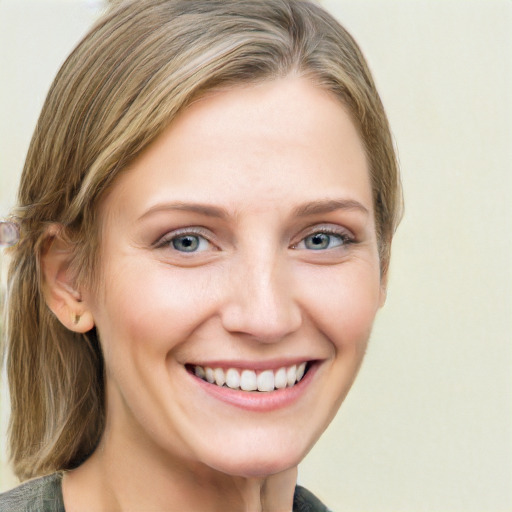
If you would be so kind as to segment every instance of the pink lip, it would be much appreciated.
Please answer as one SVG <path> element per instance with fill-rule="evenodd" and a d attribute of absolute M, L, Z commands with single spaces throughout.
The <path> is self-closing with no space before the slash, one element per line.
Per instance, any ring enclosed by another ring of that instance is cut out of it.
<path fill-rule="evenodd" d="M 234 361 L 216 360 L 212 361 L 187 363 L 187 366 L 192 367 L 196 366 L 215 368 L 220 368 L 224 369 L 235 368 L 240 370 L 247 369 L 258 371 L 269 370 L 277 370 L 283 367 L 288 367 L 301 364 L 303 362 L 307 362 L 315 359 L 308 357 L 302 357 L 304 358 L 284 359 L 274 359 L 270 361 L 258 361 L 240 360 Z"/>
<path fill-rule="evenodd" d="M 270 392 L 248 392 L 240 390 L 236 390 L 226 387 L 221 387 L 207 382 L 187 371 L 187 373 L 201 389 L 209 395 L 224 402 L 242 409 L 258 412 L 266 412 L 289 406 L 298 400 L 305 392 L 313 378 L 319 364 L 313 363 L 300 382 L 291 387 Z"/>

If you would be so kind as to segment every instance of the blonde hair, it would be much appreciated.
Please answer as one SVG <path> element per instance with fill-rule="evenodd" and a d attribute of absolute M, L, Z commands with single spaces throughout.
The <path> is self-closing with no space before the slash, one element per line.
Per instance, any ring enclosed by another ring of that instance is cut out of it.
<path fill-rule="evenodd" d="M 65 61 L 49 92 L 32 139 L 20 185 L 16 215 L 21 229 L 20 243 L 10 249 L 11 263 L 8 281 L 7 364 L 11 398 L 10 447 L 15 473 L 22 479 L 77 466 L 91 454 L 99 440 L 105 423 L 103 358 L 95 329 L 82 336 L 64 328 L 43 301 L 40 258 L 46 242 L 48 225 L 57 223 L 63 227 L 62 233 L 75 248 L 73 267 L 76 283 L 92 283 L 96 277 L 94 271 L 100 241 L 96 216 L 98 202 L 119 174 L 190 102 L 211 90 L 278 78 L 293 72 L 306 76 L 337 96 L 352 115 L 367 151 L 372 184 L 382 272 L 387 270 L 392 236 L 400 217 L 401 195 L 396 159 L 386 116 L 365 60 L 353 39 L 332 17 L 315 4 L 301 0 L 132 0 L 115 3 Z"/>

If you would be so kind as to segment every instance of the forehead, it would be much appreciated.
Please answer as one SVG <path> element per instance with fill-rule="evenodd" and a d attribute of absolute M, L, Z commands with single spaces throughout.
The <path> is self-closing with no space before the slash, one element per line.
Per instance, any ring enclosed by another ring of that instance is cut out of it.
<path fill-rule="evenodd" d="M 366 155 L 361 139 L 345 108 L 338 98 L 304 78 L 288 77 L 283 79 L 225 90 L 204 96 L 179 114 L 171 124 L 132 164 L 117 180 L 103 205 L 127 212 L 126 204 L 130 205 L 131 212 L 150 208 L 155 202 L 173 200 L 215 203 L 220 202 L 227 208 L 259 207 L 263 209 L 280 205 L 285 208 L 288 200 L 304 202 L 315 199 L 354 195 L 371 211 L 372 203 Z"/>

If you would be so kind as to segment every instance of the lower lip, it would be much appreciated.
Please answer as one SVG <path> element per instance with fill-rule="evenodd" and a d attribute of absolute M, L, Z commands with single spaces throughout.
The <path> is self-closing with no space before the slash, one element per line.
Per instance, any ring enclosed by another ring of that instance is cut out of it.
<path fill-rule="evenodd" d="M 266 392 L 234 390 L 228 387 L 221 387 L 207 382 L 189 372 L 187 373 L 194 381 L 197 385 L 211 396 L 224 402 L 242 409 L 258 412 L 266 412 L 283 408 L 290 406 L 295 402 L 305 393 L 317 370 L 318 364 L 314 363 L 310 367 L 302 379 L 292 387 Z"/>

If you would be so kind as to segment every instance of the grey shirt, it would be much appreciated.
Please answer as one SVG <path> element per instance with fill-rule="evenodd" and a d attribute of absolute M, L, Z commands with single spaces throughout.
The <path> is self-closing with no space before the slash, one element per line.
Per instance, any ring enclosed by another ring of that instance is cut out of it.
<path fill-rule="evenodd" d="M 62 477 L 62 473 L 55 473 L 47 476 L 28 481 L 13 489 L 5 493 L 0 494 L 0 512 L 65 512 L 63 500 L 61 483 Z M 296 485 L 293 506 L 293 512 L 328 512 L 328 510 L 314 495 L 302 487 Z"/>

